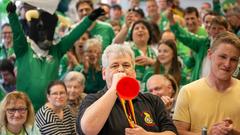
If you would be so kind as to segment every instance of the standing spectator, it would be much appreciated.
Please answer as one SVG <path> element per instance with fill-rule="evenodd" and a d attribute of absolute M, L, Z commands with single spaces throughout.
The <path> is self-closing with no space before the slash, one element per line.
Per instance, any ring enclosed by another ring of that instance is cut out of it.
<path fill-rule="evenodd" d="M 121 44 L 125 42 L 123 41 L 128 41 L 130 37 L 130 31 L 132 30 L 132 26 L 134 22 L 141 20 L 143 20 L 145 16 L 143 10 L 141 8 L 137 7 L 133 8 L 131 8 L 129 9 L 125 18 L 125 23 L 122 27 L 120 31 L 115 37 L 113 41 L 114 43 Z"/>
<path fill-rule="evenodd" d="M 11 24 L 6 23 L 2 25 L 1 28 L 1 36 L 2 42 L 0 46 L 0 59 L 9 58 L 13 58 L 11 59 L 15 60 L 15 57 L 14 52 L 12 47 L 13 45 L 13 38 L 12 29 L 10 25 Z"/>
<path fill-rule="evenodd" d="M 124 17 L 121 5 L 117 4 L 113 5 L 112 4 L 110 11 L 110 20 L 113 21 L 118 21 L 121 25 L 121 27 L 124 23 Z"/>
<path fill-rule="evenodd" d="M 139 93 L 137 97 L 132 101 L 135 113 L 137 124 L 134 125 L 134 128 L 129 128 L 129 124 L 123 109 L 116 93 L 116 86 L 121 78 L 128 76 L 132 78 L 136 78 L 136 74 L 134 70 L 135 61 L 133 51 L 127 46 L 113 44 L 115 45 L 108 46 L 105 50 L 102 57 L 103 69 L 103 78 L 107 81 L 107 86 L 103 90 L 98 93 L 88 95 L 83 101 L 80 107 L 80 111 L 79 116 L 77 120 L 77 130 L 79 134 L 83 134 L 116 135 L 127 135 L 138 134 L 136 135 L 145 134 L 153 134 L 174 135 L 178 134 L 172 122 L 165 109 L 164 104 L 160 98 L 151 94 L 145 94 Z"/>
<path fill-rule="evenodd" d="M 83 64 L 83 73 L 86 79 L 84 92 L 88 94 L 89 93 L 95 93 L 100 90 L 102 90 L 105 86 L 106 83 L 105 82 L 102 77 L 102 69 L 101 62 L 102 46 L 101 41 L 97 38 L 88 39 L 84 47 L 84 56 L 85 58 Z"/>
<path fill-rule="evenodd" d="M 110 18 L 110 12 L 111 6 L 110 5 L 106 3 L 101 3 L 101 2 L 97 4 L 97 6 L 102 8 L 103 10 L 104 8 L 105 13 L 106 14 L 98 18 L 98 20 L 105 22 L 109 20 Z"/>
<path fill-rule="evenodd" d="M 35 123 L 35 115 L 34 111 L 33 106 L 29 98 L 26 94 L 22 92 L 14 91 L 15 92 L 8 93 L 4 98 L 1 103 L 0 108 L 0 134 L 3 135 L 41 135 L 41 134 L 38 128 Z"/>
<path fill-rule="evenodd" d="M 209 2 L 206 2 L 202 3 L 200 8 L 199 11 L 201 17 L 202 19 L 204 15 L 205 17 L 205 15 L 208 11 L 212 9 L 212 7 L 210 3 Z"/>
<path fill-rule="evenodd" d="M 192 81 L 196 80 L 202 77 L 205 77 L 209 72 L 210 67 L 209 62 L 209 60 L 207 56 L 207 52 L 209 48 L 211 45 L 212 40 L 216 37 L 217 34 L 228 30 L 228 24 L 225 18 L 221 16 L 218 16 L 213 19 L 211 23 L 210 29 L 210 33 L 209 37 L 206 37 L 198 36 L 186 31 L 178 24 L 174 21 L 172 12 L 170 11 L 172 10 L 168 10 L 167 16 L 168 16 L 170 23 L 171 27 L 171 31 L 175 34 L 176 38 L 185 45 L 192 49 L 196 54 L 195 57 L 195 65 L 193 69 L 192 75 L 191 77 Z"/>
<path fill-rule="evenodd" d="M 2 79 L 2 84 L 1 82 L 2 87 L 4 90 L 5 91 L 8 93 L 13 91 L 16 90 L 16 77 L 14 71 L 14 67 L 13 63 L 10 60 L 6 59 L 2 59 L 4 60 L 0 60 L 0 72 Z"/>
<path fill-rule="evenodd" d="M 84 53 L 84 46 L 86 42 L 90 37 L 89 33 L 87 32 L 85 32 L 74 44 L 73 48 L 67 52 L 68 53 L 64 55 L 61 60 L 59 70 L 59 77 L 62 78 L 63 78 L 66 73 L 70 71 L 77 71 L 82 72 L 83 67 Z"/>
<path fill-rule="evenodd" d="M 232 29 L 232 31 L 240 37 L 240 20 L 239 22 L 240 18 L 240 6 L 236 7 L 234 7 L 234 8 L 227 11 L 226 16 L 227 19 Z"/>
<path fill-rule="evenodd" d="M 140 6 L 140 0 L 128 0 L 129 4 L 129 8 L 141 7 Z"/>
<path fill-rule="evenodd" d="M 93 37 L 99 37 L 101 39 L 103 47 L 102 46 L 103 51 L 107 46 L 111 44 L 114 37 L 114 32 L 110 24 L 104 22 L 98 21 L 96 21 L 96 22 L 92 24 L 88 30 L 90 32 L 90 36 Z M 82 21 L 83 18 L 91 13 L 94 9 L 93 4 L 91 0 L 81 0 L 77 2 L 76 6 L 77 12 L 78 10 L 79 21 Z"/>
<path fill-rule="evenodd" d="M 134 53 L 136 59 L 135 60 L 136 64 L 135 69 L 137 76 L 136 75 L 137 80 L 138 80 L 142 82 L 143 81 L 143 78 L 147 72 L 148 69 L 155 63 L 156 59 L 156 55 L 153 49 L 149 46 L 151 41 L 152 36 L 151 29 L 149 23 L 143 20 L 139 20 L 134 23 L 130 34 L 130 41 L 129 43 Z M 141 88 L 141 90 L 144 90 L 144 84 L 142 83 Z"/>
<path fill-rule="evenodd" d="M 53 81 L 48 85 L 47 92 L 47 98 L 48 102 L 43 106 L 39 109 L 36 115 L 36 123 L 40 130 L 41 134 L 58 135 L 62 134 L 67 135 L 74 135 L 76 134 L 75 129 L 75 123 L 74 118 L 71 112 L 69 107 L 67 105 L 67 89 L 63 81 Z"/>
<path fill-rule="evenodd" d="M 86 94 L 84 93 L 85 83 L 85 78 L 82 73 L 81 73 L 74 71 L 69 71 L 64 78 L 64 82 L 67 88 L 68 98 L 68 106 L 69 106 L 71 111 L 75 118 L 76 118 L 77 115 L 79 110 L 80 105 L 83 99 L 85 98 Z"/>
<path fill-rule="evenodd" d="M 176 125 L 180 134 L 180 135 L 193 134 L 200 134 L 202 128 L 205 127 L 208 129 L 208 134 L 213 135 L 240 135 L 240 116 L 239 118 L 240 108 L 236 106 L 240 106 L 239 98 L 240 94 L 239 90 L 240 84 L 239 80 L 232 77 L 232 75 L 236 68 L 237 67 L 240 55 L 240 41 L 238 37 L 234 34 L 229 32 L 222 32 L 216 37 L 208 51 L 208 55 L 207 55 L 210 60 L 210 71 L 207 77 L 202 78 L 196 81 L 184 86 L 180 91 L 178 96 L 174 113 L 173 118 Z"/>
<path fill-rule="evenodd" d="M 207 36 L 207 33 L 203 27 L 201 27 L 201 25 L 199 13 L 197 9 L 198 8 L 192 7 L 187 7 L 184 12 L 184 18 L 186 26 L 188 31 L 198 35 L 201 36 Z"/>
<path fill-rule="evenodd" d="M 109 22 L 112 26 L 115 34 L 116 36 L 121 30 L 121 23 L 120 25 L 119 21 L 111 21 Z"/>

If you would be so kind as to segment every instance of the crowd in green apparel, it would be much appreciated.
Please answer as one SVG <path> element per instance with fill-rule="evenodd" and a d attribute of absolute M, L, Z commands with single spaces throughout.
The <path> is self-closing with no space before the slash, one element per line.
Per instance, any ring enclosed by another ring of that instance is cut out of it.
<path fill-rule="evenodd" d="M 240 9 L 239 5 L 230 9 L 224 13 L 218 0 L 213 0 L 213 9 L 214 13 L 208 8 L 203 16 L 193 7 L 189 7 L 184 10 L 178 7 L 179 14 L 172 15 L 166 5 L 160 8 L 155 0 L 146 1 L 146 13 L 140 8 L 133 4 L 125 14 L 116 11 L 122 11 L 121 6 L 115 4 L 108 6 L 109 10 L 104 20 L 98 20 L 94 22 L 85 18 L 94 10 L 93 2 L 87 1 L 77 1 L 75 6 L 77 13 L 75 14 L 79 19 L 75 23 L 80 25 L 73 25 L 68 28 L 63 24 L 59 23 L 59 27 L 64 26 L 64 34 L 69 38 L 74 35 L 74 40 L 62 40 L 55 46 L 63 45 L 60 51 L 58 49 L 50 51 L 51 56 L 56 57 L 51 65 L 44 64 L 52 60 L 47 56 L 37 56 L 33 52 L 29 51 L 30 47 L 18 21 L 18 16 L 14 13 L 9 14 L 9 20 L 10 24 L 5 24 L 1 26 L 1 38 L 3 38 L 0 47 L 0 59 L 8 59 L 15 62 L 16 74 L 17 80 L 16 84 L 17 90 L 26 92 L 32 101 L 36 111 L 43 106 L 46 100 L 45 91 L 48 83 L 56 79 L 63 80 L 69 72 L 73 71 L 80 72 L 86 80 L 84 82 L 84 90 L 81 92 L 88 94 L 97 92 L 105 87 L 106 83 L 102 76 L 101 55 L 105 48 L 113 43 L 119 43 L 130 47 L 133 51 L 135 55 L 136 63 L 135 69 L 137 74 L 136 75 L 141 87 L 141 92 L 149 92 L 146 86 L 147 80 L 152 76 L 156 74 L 169 74 L 174 78 L 179 88 L 180 87 L 207 75 L 209 71 L 209 62 L 207 58 L 207 52 L 217 34 L 226 31 L 231 31 L 238 35 L 240 32 L 240 24 L 236 24 L 230 19 L 236 16 L 240 17 Z M 0 96 L 0 101 L 4 98 L 7 92 L 1 85 Z M 116 26 L 111 26 L 111 21 L 117 21 L 121 29 L 114 31 Z M 158 37 L 157 41 L 152 40 L 156 33 L 161 33 Z M 153 24 L 157 25 L 159 29 L 153 29 Z M 31 59 L 26 57 L 31 55 L 35 56 Z M 236 77 L 239 77 L 240 73 L 236 72 Z M 26 44 L 26 46 L 20 48 L 20 45 Z M 36 57 L 42 60 L 36 61 Z M 56 32 L 55 35 L 61 34 Z M 77 33 L 74 29 L 78 29 Z M 62 44 L 70 44 L 66 46 Z M 2 76 L 3 72 L 0 70 Z"/>
<path fill-rule="evenodd" d="M 184 14 L 183 10 L 179 10 L 183 12 L 175 12 L 185 16 L 181 17 L 174 15 L 174 20 L 180 24 L 177 25 L 183 25 L 183 21 L 185 18 L 185 26 L 184 30 L 181 30 L 181 26 L 174 25 L 170 25 L 168 17 L 166 13 L 166 7 L 157 7 L 155 1 L 147 1 L 146 6 L 147 16 L 142 13 L 141 9 L 136 9 L 133 2 L 132 11 L 136 10 L 136 15 L 133 15 L 132 20 L 136 20 L 144 18 L 146 16 L 147 20 L 151 22 L 155 22 L 159 27 L 159 31 L 163 32 L 162 35 L 162 40 L 168 40 L 164 38 L 164 33 L 170 30 L 172 30 L 174 34 L 173 36 L 177 46 L 177 52 L 179 60 L 181 64 L 181 74 L 182 78 L 179 84 L 181 86 L 199 78 L 201 75 L 202 62 L 206 52 L 207 48 L 202 50 L 194 50 L 197 48 L 187 47 L 191 46 L 191 40 L 187 39 L 186 35 L 183 31 L 189 31 L 199 36 L 203 39 L 206 39 L 206 42 L 201 40 L 198 42 L 201 44 L 210 44 L 210 42 L 207 35 L 209 34 L 205 28 L 199 24 L 195 32 L 191 30 L 191 26 L 188 27 L 187 19 L 188 11 Z M 78 56 L 78 51 L 77 46 L 72 50 L 76 52 L 65 54 L 61 61 L 59 72 L 59 78 L 63 78 L 67 72 L 72 70 L 76 71 L 83 72 L 88 81 L 89 79 L 90 86 L 87 80 L 85 93 L 91 93 L 92 88 L 97 90 L 104 88 L 104 82 L 102 79 L 100 70 L 92 70 L 91 67 L 87 75 L 84 71 L 84 67 L 86 71 L 87 70 L 82 62 L 84 55 Z M 98 21 L 91 25 L 90 29 L 88 31 L 89 38 L 97 38 L 101 41 L 103 46 L 102 49 L 103 51 L 107 45 L 111 44 L 112 39 L 115 43 L 120 43 L 115 39 L 113 40 L 115 34 L 108 23 L 112 20 L 119 20 L 123 30 L 126 25 L 133 22 L 126 22 L 130 19 L 127 18 L 128 14 L 126 14 L 124 19 L 124 14 L 120 11 L 115 17 L 112 11 L 118 12 L 116 11 L 122 10 L 120 5 L 115 5 L 111 6 L 106 6 L 109 8 L 108 13 L 109 18 L 106 18 L 106 20 Z M 87 8 L 88 12 L 85 13 L 77 12 L 78 18 L 79 16 L 79 21 L 93 10 L 93 4 L 91 3 L 78 2 L 75 7 L 77 11 L 82 9 L 81 7 Z M 1 58 L 15 58 L 12 47 L 7 48 L 6 49 L 7 45 L 2 45 L 1 52 Z M 138 79 L 141 82 L 142 90 L 146 88 L 144 85 L 148 77 L 145 77 L 143 82 L 143 77 L 145 72 L 141 66 L 137 65 L 136 67 Z M 213 0 L 213 10 L 222 15 L 221 6 L 219 2 Z M 156 57 L 158 52 L 156 46 L 151 52 L 148 48 L 148 57 L 153 58 L 156 62 Z M 135 45 L 130 45 L 135 53 L 136 59 L 138 55 L 139 56 L 144 55 L 143 52 L 139 51 Z M 196 19 L 199 20 L 201 16 L 196 12 L 194 11 L 191 13 L 191 10 L 188 14 L 193 14 Z M 128 33 L 123 36 L 128 36 L 125 39 L 130 40 L 131 27 L 127 26 L 128 28 Z M 157 10 L 156 9 L 160 8 L 162 14 L 158 14 Z M 156 5 L 155 9 L 148 8 L 152 5 Z M 161 69 L 161 73 L 168 73 L 164 71 L 166 70 Z M 145 68 L 152 67 L 152 63 Z M 133 17 L 137 18 L 138 14 L 141 16 L 137 19 Z M 194 40 L 192 44 L 196 44 L 195 40 Z M 91 85 L 94 81 L 96 85 Z M 76 60 L 68 60 L 72 58 Z M 82 50 L 81 54 L 85 53 Z M 100 66 L 102 61 L 99 61 Z M 147 69 L 152 71 L 152 68 Z M 190 35 L 191 38 L 195 36 Z M 199 54 L 198 51 L 202 51 Z M 203 24 L 205 25 L 204 19 Z M 81 42 L 83 48 L 83 41 L 82 43 Z M 120 33 L 123 31 L 121 29 Z M 97 86 L 94 88 L 92 87 Z"/>

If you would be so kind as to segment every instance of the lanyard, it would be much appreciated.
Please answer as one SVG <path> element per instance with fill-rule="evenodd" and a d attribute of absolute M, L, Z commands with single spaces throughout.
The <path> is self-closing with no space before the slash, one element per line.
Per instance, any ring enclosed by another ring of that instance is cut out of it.
<path fill-rule="evenodd" d="M 119 98 L 121 102 L 121 104 L 123 108 L 125 115 L 127 118 L 129 124 L 131 128 L 134 128 L 134 124 L 137 124 L 135 116 L 134 109 L 132 102 L 132 100 L 125 100 L 119 97 Z"/>

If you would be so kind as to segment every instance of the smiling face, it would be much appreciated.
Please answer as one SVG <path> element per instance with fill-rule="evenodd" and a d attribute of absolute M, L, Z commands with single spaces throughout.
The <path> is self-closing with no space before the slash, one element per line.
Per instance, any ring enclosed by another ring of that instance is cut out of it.
<path fill-rule="evenodd" d="M 89 62 L 89 64 L 94 65 L 96 64 L 96 62 L 100 61 L 101 53 L 101 48 L 100 48 L 96 45 L 91 45 L 93 46 L 89 46 L 85 52 L 85 55 L 88 56 Z"/>
<path fill-rule="evenodd" d="M 173 51 L 170 47 L 165 44 L 160 44 L 158 48 L 158 60 L 161 64 L 166 65 L 171 64 L 173 59 Z"/>
<path fill-rule="evenodd" d="M 6 108 L 6 112 L 7 126 L 16 127 L 23 126 L 25 123 L 27 119 L 28 112 L 27 110 L 27 106 L 25 101 L 21 99 L 17 99 L 15 100 L 11 100 L 7 106 Z"/>
<path fill-rule="evenodd" d="M 145 43 L 147 46 L 147 43 L 150 37 L 150 35 L 146 26 L 142 23 L 139 23 L 135 25 L 133 29 L 133 32 L 132 37 L 134 42 L 137 43 Z"/>
<path fill-rule="evenodd" d="M 208 56 L 211 61 L 211 69 L 210 76 L 212 76 L 221 81 L 226 81 L 231 79 L 232 75 L 236 68 L 237 67 L 240 54 L 239 49 L 238 49 L 234 46 L 230 44 L 224 43 L 222 43 L 214 50 L 209 49 Z"/>
<path fill-rule="evenodd" d="M 211 37 L 214 38 L 218 35 L 217 34 L 221 33 L 222 32 L 226 31 L 226 28 L 224 26 L 217 24 L 213 24 L 215 25 L 211 25 L 209 31 Z"/>
<path fill-rule="evenodd" d="M 55 108 L 61 108 L 65 107 L 65 106 L 67 102 L 67 94 L 66 90 L 64 86 L 60 84 L 55 84 L 57 85 L 53 85 L 50 89 L 50 93 L 47 96 L 47 98 L 50 104 Z"/>
<path fill-rule="evenodd" d="M 65 82 L 67 88 L 68 98 L 70 100 L 75 100 L 80 97 L 81 93 L 83 93 L 84 87 L 78 80 L 71 80 L 73 81 L 69 81 Z"/>
<path fill-rule="evenodd" d="M 4 26 L 2 30 L 2 33 L 1 34 L 4 44 L 8 44 L 12 43 L 13 38 L 12 31 L 11 27 L 9 26 Z"/>
<path fill-rule="evenodd" d="M 90 14 L 93 10 L 91 6 L 87 3 L 83 3 L 79 4 L 77 11 L 78 15 L 80 19 L 80 20 L 84 18 L 86 16 Z"/>
<path fill-rule="evenodd" d="M 188 29 L 188 31 L 192 32 L 193 33 L 197 32 L 199 25 L 199 19 L 196 14 L 195 12 L 193 12 L 185 14 L 184 18 L 186 23 L 186 25 Z"/>

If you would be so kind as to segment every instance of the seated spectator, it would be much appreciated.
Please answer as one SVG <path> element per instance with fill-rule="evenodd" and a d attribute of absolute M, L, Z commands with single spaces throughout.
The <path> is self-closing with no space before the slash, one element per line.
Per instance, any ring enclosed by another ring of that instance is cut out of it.
<path fill-rule="evenodd" d="M 64 82 L 67 88 L 68 100 L 68 106 L 69 106 L 71 111 L 74 116 L 75 117 L 76 117 L 78 113 L 79 107 L 83 99 L 85 98 L 86 94 L 83 92 L 85 87 L 85 78 L 82 73 L 81 73 L 74 71 L 69 71 L 64 78 Z"/>
<path fill-rule="evenodd" d="M 4 60 L 0 60 L 0 72 L 2 79 L 2 84 L 1 82 L 2 88 L 3 90 L 8 93 L 8 92 L 12 92 L 12 91 L 16 90 L 16 77 L 14 71 L 14 67 L 13 63 L 10 60 L 6 59 L 2 59 Z"/>
<path fill-rule="evenodd" d="M 136 73 L 134 69 L 135 62 L 134 55 L 132 51 L 128 46 L 120 45 L 111 45 L 106 48 L 103 54 L 102 59 L 103 67 L 102 71 L 104 80 L 107 82 L 107 86 L 101 91 L 95 94 L 91 94 L 86 97 L 83 101 L 80 107 L 80 111 L 79 116 L 77 120 L 77 130 L 79 134 L 83 134 L 116 135 L 121 135 L 123 134 L 128 135 L 137 134 L 135 135 L 146 134 L 155 134 L 174 135 L 178 134 L 172 122 L 165 109 L 163 101 L 159 98 L 151 94 L 147 93 L 145 94 L 139 93 L 137 97 L 133 101 L 133 106 L 135 110 L 135 114 L 137 123 L 134 126 L 134 128 L 129 128 L 129 122 L 127 119 L 118 97 L 116 93 L 116 86 L 121 78 L 128 76 L 129 77 L 136 78 Z"/>
<path fill-rule="evenodd" d="M 213 135 L 240 135 L 240 108 L 237 106 L 240 106 L 239 98 L 240 94 L 239 87 L 240 89 L 240 81 L 232 77 L 232 75 L 237 67 L 240 55 L 240 41 L 238 37 L 234 34 L 229 32 L 223 32 L 218 34 L 208 51 L 208 57 L 210 61 L 210 71 L 207 77 L 205 77 L 186 85 L 180 90 L 176 103 L 176 105 L 173 117 L 175 124 L 176 125 L 180 135 L 193 134 L 201 134 L 201 129 L 205 126 L 208 130 L 208 134 Z"/>
<path fill-rule="evenodd" d="M 48 102 L 42 107 L 39 109 L 36 115 L 36 123 L 40 130 L 41 134 L 56 135 L 64 134 L 65 135 L 74 135 L 76 134 L 75 127 L 75 123 L 74 118 L 68 106 L 67 105 L 67 89 L 63 81 L 53 81 L 48 85 L 47 92 L 47 98 Z"/>
<path fill-rule="evenodd" d="M 156 74 L 152 76 L 147 80 L 147 82 L 146 86 L 148 91 L 154 95 L 159 96 L 161 98 L 165 105 L 168 111 L 172 114 L 173 114 L 174 108 L 174 104 L 177 97 L 178 90 L 178 86 L 175 80 L 172 76 L 168 74 L 167 76 L 166 74 L 164 75 Z"/>
<path fill-rule="evenodd" d="M 102 46 L 101 41 L 97 38 L 88 39 L 84 47 L 84 57 L 83 68 L 84 68 L 82 73 L 83 73 L 86 79 L 84 92 L 88 94 L 89 93 L 95 93 L 100 90 L 104 87 L 106 83 L 105 82 L 102 78 L 101 62 L 101 58 Z"/>
<path fill-rule="evenodd" d="M 0 108 L 0 134 L 3 135 L 41 135 L 41 134 L 39 130 L 34 121 L 35 121 L 35 115 L 34 111 L 33 106 L 29 98 L 26 94 L 22 92 L 14 91 L 15 92 L 8 93 L 4 98 L 1 103 Z"/>

